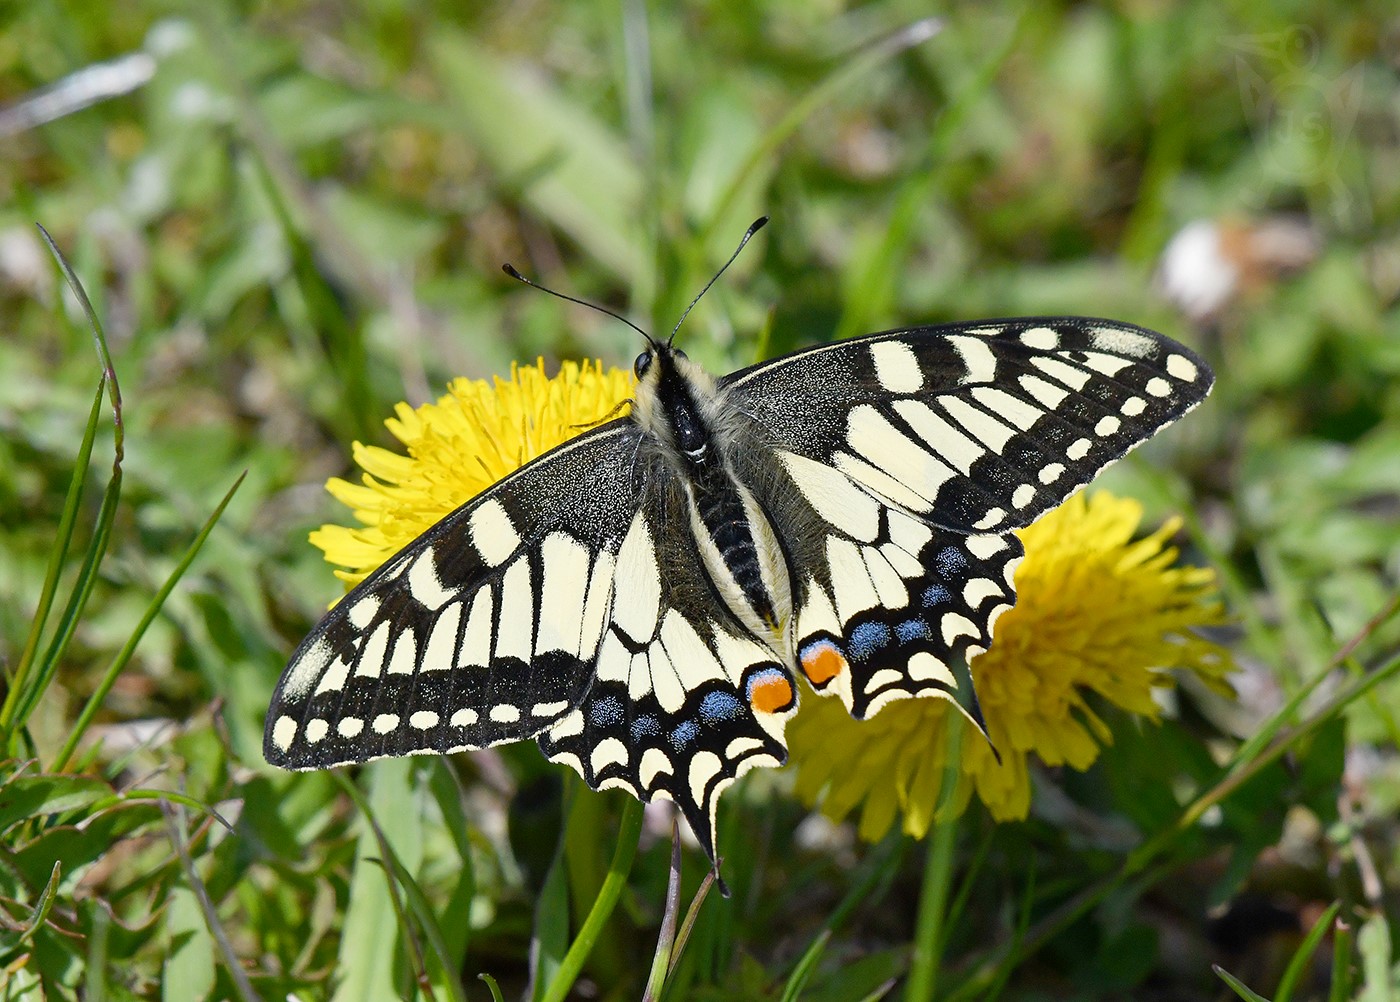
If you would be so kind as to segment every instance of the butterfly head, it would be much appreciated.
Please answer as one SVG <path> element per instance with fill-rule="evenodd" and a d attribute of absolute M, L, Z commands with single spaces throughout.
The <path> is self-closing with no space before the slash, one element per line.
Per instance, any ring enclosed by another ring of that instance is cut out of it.
<path fill-rule="evenodd" d="M 645 431 L 676 449 L 693 462 L 706 462 L 713 431 L 712 409 L 716 393 L 713 381 L 705 371 L 669 342 L 656 341 L 649 338 L 647 348 L 636 357 L 633 367 L 637 382 L 634 413 L 637 421 Z"/>

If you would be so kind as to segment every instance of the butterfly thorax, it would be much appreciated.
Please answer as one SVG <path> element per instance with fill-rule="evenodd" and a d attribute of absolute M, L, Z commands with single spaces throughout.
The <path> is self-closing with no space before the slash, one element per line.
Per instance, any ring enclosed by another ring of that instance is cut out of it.
<path fill-rule="evenodd" d="M 790 610 L 787 569 L 769 521 L 749 489 L 736 477 L 729 456 L 742 423 L 730 414 L 720 391 L 704 370 L 667 345 L 661 344 L 638 358 L 635 421 L 660 448 L 670 472 L 682 485 L 690 524 L 706 574 L 730 611 L 752 633 L 779 645 Z"/>

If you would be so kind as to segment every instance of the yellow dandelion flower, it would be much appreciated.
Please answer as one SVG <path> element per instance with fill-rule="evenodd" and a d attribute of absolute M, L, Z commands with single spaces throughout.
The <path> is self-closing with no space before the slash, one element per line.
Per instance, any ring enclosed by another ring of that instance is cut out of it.
<path fill-rule="evenodd" d="M 1223 649 L 1193 633 L 1194 628 L 1223 621 L 1212 569 L 1176 565 L 1177 551 L 1166 542 L 1180 526 L 1175 519 L 1144 539 L 1133 540 L 1143 515 L 1140 503 L 1099 491 L 1090 498 L 1081 493 L 1019 533 L 1027 554 L 1017 573 L 1018 604 L 996 622 L 991 649 L 971 661 L 971 668 L 988 731 L 1003 761 L 998 763 L 985 739 L 970 726 L 961 733 L 956 787 L 950 791 L 946 811 L 961 813 L 974 791 L 997 821 L 1025 818 L 1031 801 L 1027 759 L 1032 753 L 1047 765 L 1087 769 L 1113 735 L 1086 699 L 1089 693 L 1140 716 L 1155 720 L 1159 711 L 1151 691 L 1172 684 L 1171 669 L 1192 670 L 1214 687 L 1224 689 L 1229 660 Z M 901 816 L 904 831 L 919 838 L 927 833 L 944 790 L 948 714 L 959 712 L 942 699 L 905 699 L 890 705 L 869 721 L 852 720 L 838 700 L 809 695 L 786 731 L 799 795 L 838 820 L 860 806 L 859 833 L 873 842 Z"/>
<path fill-rule="evenodd" d="M 310 541 L 324 552 L 327 561 L 346 569 L 335 572 L 350 588 L 450 512 L 525 463 L 572 438 L 589 425 L 611 416 L 631 395 L 634 381 L 630 372 L 595 363 L 564 361 L 557 375 L 547 378 L 542 358 L 534 366 L 513 366 L 509 380 L 454 380 L 443 397 L 415 409 L 401 402 L 385 425 L 407 450 L 407 455 L 355 442 L 352 455 L 364 472 L 359 485 L 335 477 L 327 482 L 328 492 L 351 508 L 360 527 L 326 525 L 310 534 Z"/>

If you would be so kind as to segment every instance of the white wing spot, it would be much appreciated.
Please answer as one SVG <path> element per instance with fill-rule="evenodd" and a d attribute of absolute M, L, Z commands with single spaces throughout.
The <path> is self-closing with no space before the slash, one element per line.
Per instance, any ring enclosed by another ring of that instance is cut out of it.
<path fill-rule="evenodd" d="M 600 772 L 609 765 L 626 765 L 628 761 L 628 752 L 626 747 L 620 739 L 610 737 L 602 741 L 594 748 L 590 757 L 590 763 L 595 774 Z"/>
<path fill-rule="evenodd" d="M 991 387 L 977 387 L 972 392 L 974 399 L 1002 418 L 1009 421 L 1022 431 L 1028 430 L 1045 414 L 1042 410 L 1002 390 Z"/>
<path fill-rule="evenodd" d="M 476 710 L 469 708 L 464 708 L 456 711 L 450 719 L 450 724 L 454 726 L 469 726 L 475 724 L 478 719 L 478 714 Z"/>
<path fill-rule="evenodd" d="M 954 471 L 898 429 L 873 406 L 867 404 L 854 407 L 848 415 L 848 446 L 863 456 L 872 464 L 929 502 L 935 502 L 940 486 L 955 476 Z M 959 436 L 964 444 L 970 441 Z M 869 484 L 879 491 L 879 485 Z M 914 403 L 900 400 L 900 404 Z"/>
<path fill-rule="evenodd" d="M 1111 377 L 1126 368 L 1134 364 L 1131 360 L 1114 355 L 1105 354 L 1097 352 L 1084 352 L 1083 364 L 1097 372 Z"/>
<path fill-rule="evenodd" d="M 497 704 L 490 709 L 488 716 L 492 722 L 509 724 L 517 722 L 520 718 L 520 712 L 517 707 L 507 704 Z"/>
<path fill-rule="evenodd" d="M 497 626 L 495 658 L 514 657 L 528 664 L 532 660 L 535 623 L 535 597 L 530 562 L 523 557 L 506 568 L 501 587 L 501 608 Z"/>
<path fill-rule="evenodd" d="M 945 644 L 952 645 L 959 636 L 967 636 L 977 639 L 980 635 L 979 630 L 971 620 L 958 613 L 950 612 L 943 616 L 941 622 L 942 637 Z"/>
<path fill-rule="evenodd" d="M 1152 353 L 1154 346 L 1152 339 L 1144 335 L 1124 330 L 1111 328 L 1096 328 L 1091 335 L 1094 347 L 1101 350 L 1142 359 Z"/>
<path fill-rule="evenodd" d="M 660 748 L 650 747 L 643 752 L 638 771 L 638 777 L 644 789 L 652 788 L 657 777 L 661 774 L 673 775 L 672 762 Z"/>
<path fill-rule="evenodd" d="M 376 716 L 372 724 L 372 729 L 377 733 L 382 735 L 390 733 L 398 727 L 399 721 L 399 715 L 391 713 L 383 713 Z"/>
<path fill-rule="evenodd" d="M 1003 537 L 991 534 L 968 536 L 965 542 L 966 547 L 973 556 L 980 560 L 986 560 L 1005 549 L 1007 545 Z"/>
<path fill-rule="evenodd" d="M 430 546 L 410 565 L 407 579 L 410 593 L 414 599 L 430 611 L 437 611 L 457 594 L 456 590 L 444 587 L 436 569 L 436 550 Z"/>
<path fill-rule="evenodd" d="M 324 692 L 339 691 L 343 688 L 349 673 L 349 664 L 342 658 L 336 658 L 321 676 L 313 695 L 318 695 Z"/>
<path fill-rule="evenodd" d="M 280 750 L 284 752 L 289 749 L 295 737 L 297 729 L 297 723 L 295 719 L 284 714 L 275 723 L 272 736 L 274 745 Z"/>
<path fill-rule="evenodd" d="M 1151 395 L 1157 397 L 1166 397 L 1170 395 L 1172 391 L 1170 383 L 1166 380 L 1160 377 L 1153 377 L 1146 385 L 1146 391 Z"/>
<path fill-rule="evenodd" d="M 661 582 L 655 547 L 643 512 L 639 510 L 634 516 L 617 555 L 615 579 L 617 592 L 612 611 L 613 624 L 635 642 L 649 642 L 655 633 L 660 610 Z"/>
<path fill-rule="evenodd" d="M 1096 434 L 1102 437 L 1111 435 L 1117 432 L 1122 424 L 1116 416 L 1109 415 L 1101 418 L 1095 426 L 1094 430 Z"/>
<path fill-rule="evenodd" d="M 417 710 L 409 717 L 409 724 L 414 728 L 420 730 L 426 730 L 436 726 L 440 718 L 437 712 L 430 710 Z"/>
<path fill-rule="evenodd" d="M 1054 483 L 1065 471 L 1065 466 L 1060 463 L 1051 463 L 1044 467 L 1039 474 L 1039 479 L 1042 484 L 1047 485 Z"/>
<path fill-rule="evenodd" d="M 689 772 L 689 783 L 693 800 L 701 805 L 706 802 L 706 790 L 710 782 L 722 769 L 722 762 L 717 754 L 707 751 L 699 751 L 691 760 Z"/>
<path fill-rule="evenodd" d="M 394 645 L 388 659 L 388 674 L 411 674 L 417 669 L 417 649 L 416 636 L 412 629 L 403 629 L 394 640 Z"/>
<path fill-rule="evenodd" d="M 1135 417 L 1141 415 L 1146 409 L 1146 401 L 1139 397 L 1134 396 L 1129 398 L 1124 401 L 1120 409 L 1122 414 L 1129 417 Z"/>
<path fill-rule="evenodd" d="M 1086 438 L 1080 438 L 1070 445 L 1066 450 L 1066 456 L 1073 461 L 1078 461 L 1084 458 L 1089 452 L 1092 446 L 1092 442 Z"/>
<path fill-rule="evenodd" d="M 563 532 L 550 533 L 542 544 L 540 557 L 543 569 L 538 634 L 535 643 L 535 655 L 557 650 L 575 657 L 581 657 L 580 646 L 587 588 L 589 584 L 589 550 Z"/>
<path fill-rule="evenodd" d="M 457 602 L 440 615 L 435 623 L 422 659 L 421 670 L 425 672 L 452 669 L 462 610 L 462 602 Z"/>
<path fill-rule="evenodd" d="M 567 701 L 557 701 L 555 702 L 543 702 L 534 704 L 531 710 L 531 716 L 554 716 L 563 712 L 569 705 Z"/>
<path fill-rule="evenodd" d="M 1020 340 L 1026 346 L 1037 350 L 1052 351 L 1059 347 L 1059 338 L 1055 331 L 1046 327 L 1033 327 L 1021 333 Z"/>
<path fill-rule="evenodd" d="M 344 717 L 337 723 L 337 730 L 340 735 L 345 738 L 353 738 L 359 735 L 362 731 L 364 727 L 364 721 L 356 717 Z"/>
<path fill-rule="evenodd" d="M 965 384 L 970 383 L 989 383 L 996 380 L 996 358 L 986 341 L 977 336 L 949 336 L 946 341 L 957 351 L 966 369 L 966 373 L 961 382 Z"/>
<path fill-rule="evenodd" d="M 1034 487 L 1029 484 L 1023 484 L 1017 487 L 1012 497 L 1012 503 L 1013 507 L 1020 509 L 1024 508 L 1031 504 L 1035 497 L 1036 492 Z"/>
<path fill-rule="evenodd" d="M 373 620 L 381 605 L 380 599 L 376 595 L 370 594 L 357 601 L 348 611 L 347 618 L 356 629 L 362 631 L 366 630 Z"/>
<path fill-rule="evenodd" d="M 328 666 L 334 653 L 329 643 L 323 637 L 315 642 L 292 664 L 282 684 L 283 697 L 291 701 L 301 701 Z"/>
<path fill-rule="evenodd" d="M 487 563 L 494 567 L 504 563 L 520 544 L 521 538 L 503 505 L 497 500 L 491 499 L 478 506 L 469 517 L 472 541 Z"/>
<path fill-rule="evenodd" d="M 745 736 L 733 739 L 725 748 L 725 757 L 732 761 L 749 752 L 762 748 L 763 742 L 757 738 Z"/>
<path fill-rule="evenodd" d="M 1033 357 L 1030 363 L 1046 374 L 1077 391 L 1082 391 L 1092 377 L 1091 373 L 1055 358 L 1045 357 Z"/>
<path fill-rule="evenodd" d="M 326 736 L 329 731 L 329 726 L 326 720 L 319 718 L 315 718 L 308 722 L 305 731 L 305 737 L 308 743 L 315 744 L 320 742 Z"/>
<path fill-rule="evenodd" d="M 988 530 L 993 528 L 1005 521 L 1006 515 L 1006 511 L 998 506 L 989 510 L 985 516 L 980 520 L 973 524 L 972 528 L 979 530 Z"/>
<path fill-rule="evenodd" d="M 390 625 L 387 621 L 380 624 L 365 643 L 355 667 L 355 675 L 359 677 L 378 678 L 384 666 L 390 635 Z"/>
<path fill-rule="evenodd" d="M 956 690 L 957 686 L 956 680 L 948 666 L 929 651 L 921 651 L 914 654 L 908 662 L 907 670 L 910 678 L 916 681 L 929 681 L 940 682 L 952 689 Z"/>
<path fill-rule="evenodd" d="M 923 386 L 924 377 L 916 355 L 909 345 L 899 341 L 888 340 L 875 343 L 869 349 L 877 378 L 884 389 L 892 393 L 914 393 Z"/>
<path fill-rule="evenodd" d="M 963 595 L 964 600 L 970 608 L 977 609 L 988 597 L 1000 597 L 1003 593 L 1003 589 L 989 578 L 973 578 L 964 586 Z"/>
<path fill-rule="evenodd" d="M 955 423 L 975 437 L 992 451 L 999 455 L 1004 452 L 1006 445 L 1015 434 L 1015 430 L 963 399 L 956 397 L 944 397 L 939 401 L 943 409 Z"/>
<path fill-rule="evenodd" d="M 1194 381 L 1198 375 L 1198 367 L 1185 356 L 1173 354 L 1166 359 L 1166 368 L 1169 374 L 1178 379 L 1185 381 Z"/>
<path fill-rule="evenodd" d="M 1019 382 L 1022 388 L 1040 403 L 1048 409 L 1053 410 L 1059 407 L 1070 392 L 1036 376 L 1027 374 L 1020 377 Z"/>

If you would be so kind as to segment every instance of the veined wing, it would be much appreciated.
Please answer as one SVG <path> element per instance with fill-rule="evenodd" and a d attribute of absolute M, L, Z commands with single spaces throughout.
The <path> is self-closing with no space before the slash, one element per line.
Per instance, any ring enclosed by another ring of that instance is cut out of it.
<path fill-rule="evenodd" d="M 778 654 L 746 632 L 720 602 L 703 570 L 677 481 L 660 476 L 649 478 L 647 491 L 617 555 L 615 599 L 598 656 L 595 682 L 580 705 L 538 737 L 546 756 L 575 768 L 593 789 L 621 788 L 646 802 L 662 796 L 676 803 L 711 860 L 715 858 L 715 810 L 720 793 L 750 767 L 780 765 L 787 759 L 782 729 L 798 702 L 792 675 Z"/>
<path fill-rule="evenodd" d="M 640 433 L 633 423 L 620 419 L 578 437 L 514 472 L 443 519 L 345 596 L 296 650 L 278 685 L 267 720 L 263 753 L 271 763 L 294 769 L 321 768 L 387 756 L 480 748 L 534 736 L 566 716 L 586 696 L 613 599 L 615 556 L 637 509 L 636 458 Z"/>
<path fill-rule="evenodd" d="M 1026 525 L 1090 481 L 1101 469 L 1204 400 L 1214 379 L 1208 366 L 1188 349 L 1152 331 L 1108 320 L 1058 318 L 1005 320 L 887 332 L 809 349 L 733 373 L 719 382 L 728 402 L 747 416 L 760 441 L 837 468 L 874 495 L 923 519 L 962 532 L 1004 532 Z"/>
<path fill-rule="evenodd" d="M 1210 369 L 1187 349 L 1151 331 L 1107 321 L 1030 319 L 891 332 L 809 349 L 735 373 L 720 383 L 727 402 L 747 416 L 736 453 L 743 472 L 786 546 L 793 598 L 789 635 L 792 658 L 818 692 L 838 695 L 857 719 L 869 716 L 894 699 L 916 695 L 958 696 L 981 726 L 966 662 L 990 644 L 994 619 L 1015 602 L 1014 573 L 1024 551 L 1009 530 L 1025 525 L 1087 483 L 1099 470 L 1199 403 L 1212 385 Z"/>

